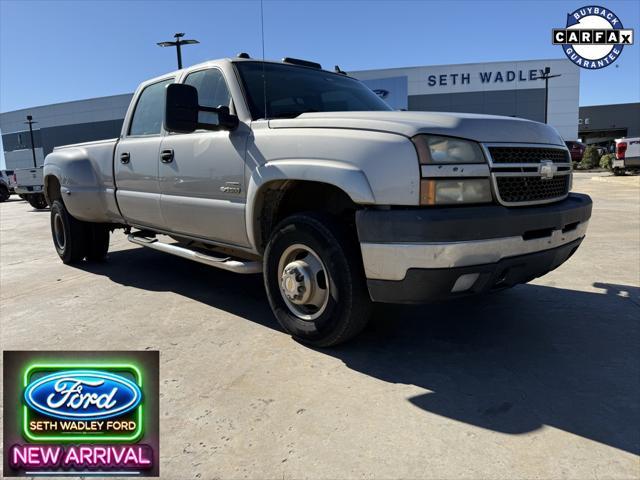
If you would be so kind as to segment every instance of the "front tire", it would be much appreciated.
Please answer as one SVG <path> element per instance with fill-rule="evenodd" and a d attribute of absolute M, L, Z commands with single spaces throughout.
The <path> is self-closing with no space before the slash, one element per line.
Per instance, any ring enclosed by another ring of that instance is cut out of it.
<path fill-rule="evenodd" d="M 270 305 L 278 321 L 284 329 L 300 342 L 318 347 L 328 347 L 344 342 L 358 334 L 366 325 L 371 314 L 371 304 L 366 285 L 357 240 L 330 217 L 313 213 L 293 215 L 285 219 L 275 228 L 266 248 L 264 259 L 264 280 Z"/>

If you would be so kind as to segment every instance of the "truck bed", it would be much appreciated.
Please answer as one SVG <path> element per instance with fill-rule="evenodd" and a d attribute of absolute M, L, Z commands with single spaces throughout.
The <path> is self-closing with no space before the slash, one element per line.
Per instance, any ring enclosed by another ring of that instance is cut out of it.
<path fill-rule="evenodd" d="M 59 146 L 54 147 L 53 152 L 72 148 L 84 148 L 92 146 L 101 146 L 103 149 L 105 145 L 110 145 L 114 147 L 118 140 L 118 138 L 110 138 L 112 139 L 97 140 L 93 141 L 70 144 Z"/>
<path fill-rule="evenodd" d="M 64 197 L 65 204 L 70 213 L 80 220 L 91 222 L 118 223 L 123 221 L 118 209 L 115 198 L 115 184 L 113 174 L 113 157 L 118 138 L 66 145 L 57 147 L 46 157 L 44 169 L 45 179 L 54 178 L 60 179 L 60 189 Z M 60 171 L 64 165 L 65 175 Z"/>

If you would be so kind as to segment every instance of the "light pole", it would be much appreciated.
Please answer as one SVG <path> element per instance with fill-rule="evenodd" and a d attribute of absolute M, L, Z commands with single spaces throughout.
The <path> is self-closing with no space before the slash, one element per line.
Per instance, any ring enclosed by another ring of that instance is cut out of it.
<path fill-rule="evenodd" d="M 33 167 L 36 168 L 37 166 L 35 148 L 34 143 L 33 130 L 32 126 L 34 123 L 38 123 L 39 122 L 33 121 L 32 115 L 27 115 L 27 122 L 23 122 L 29 125 L 30 137 L 31 146 L 33 162 Z"/>
<path fill-rule="evenodd" d="M 558 77 L 562 74 L 550 75 L 550 71 L 551 71 L 550 67 L 545 67 L 543 75 L 540 76 L 539 79 L 545 79 L 545 98 L 544 121 L 546 125 L 548 122 L 548 83 L 549 79 Z"/>
<path fill-rule="evenodd" d="M 165 47 L 176 47 L 177 57 L 178 69 L 182 69 L 181 45 L 199 44 L 199 41 L 192 39 L 182 40 L 185 34 L 183 32 L 174 34 L 175 41 L 166 41 L 157 43 L 158 46 Z"/>

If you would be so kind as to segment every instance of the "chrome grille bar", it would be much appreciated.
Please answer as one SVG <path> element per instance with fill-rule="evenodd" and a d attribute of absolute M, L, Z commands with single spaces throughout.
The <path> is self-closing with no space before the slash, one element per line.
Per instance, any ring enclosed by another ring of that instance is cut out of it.
<path fill-rule="evenodd" d="M 493 192 L 499 203 L 506 206 L 520 206 L 535 205 L 560 201 L 567 197 L 571 186 L 571 164 L 569 152 L 566 148 L 558 145 L 536 144 L 482 144 L 483 151 L 489 163 Z M 497 152 L 500 157 L 497 163 L 493 156 Z"/>

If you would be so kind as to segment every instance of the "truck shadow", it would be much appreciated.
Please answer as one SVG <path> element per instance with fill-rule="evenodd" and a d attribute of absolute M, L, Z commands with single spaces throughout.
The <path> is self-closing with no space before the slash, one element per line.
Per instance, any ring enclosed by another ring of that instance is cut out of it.
<path fill-rule="evenodd" d="M 415 407 L 452 419 L 506 434 L 522 434 L 547 426 L 559 429 L 636 454 L 640 454 L 640 355 L 637 350 L 640 343 L 640 288 L 619 285 L 595 284 L 603 293 L 591 293 L 544 286 L 526 285 L 495 295 L 429 307 L 385 306 L 378 311 L 370 328 L 348 348 L 337 354 L 350 368 L 389 382 L 418 385 L 429 391 L 408 399 Z"/>
<path fill-rule="evenodd" d="M 640 288 L 599 283 L 593 285 L 603 293 L 582 292 L 546 286 L 527 285 L 494 295 L 429 306 L 379 306 L 369 328 L 352 342 L 336 348 L 317 351 L 341 359 L 348 368 L 386 382 L 416 385 L 427 391 L 406 400 L 422 410 L 479 427 L 507 434 L 523 434 L 548 426 L 636 454 L 640 454 L 640 356 L 637 349 L 640 344 Z M 281 330 L 268 307 L 260 275 L 242 276 L 217 270 L 149 250 L 133 249 L 111 253 L 109 261 L 103 264 L 86 264 L 80 268 L 108 277 L 116 283 L 152 291 L 169 291 L 232 313 L 269 328 Z"/>

